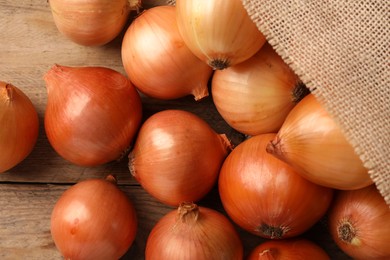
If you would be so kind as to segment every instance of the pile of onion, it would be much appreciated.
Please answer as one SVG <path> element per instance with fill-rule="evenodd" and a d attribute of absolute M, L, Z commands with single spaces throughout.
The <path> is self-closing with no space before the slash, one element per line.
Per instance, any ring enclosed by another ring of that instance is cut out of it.
<path fill-rule="evenodd" d="M 38 115 L 34 106 L 28 96 L 20 89 L 10 84 L 0 81 L 0 155 L 0 174 L 14 167 L 26 158 L 32 151 L 37 141 L 39 130 L 39 124 Z"/>
<path fill-rule="evenodd" d="M 374 184 L 369 186 L 361 189 L 349 191 L 339 191 L 336 196 L 329 213 L 329 226 L 330 232 L 335 242 L 345 253 L 356 259 L 390 259 L 390 209 Z"/>
<path fill-rule="evenodd" d="M 173 210 L 161 218 L 159 222 L 155 225 L 148 237 L 145 252 L 145 259 L 164 259 L 177 260 L 188 259 L 207 260 L 211 259 L 232 260 L 239 260 L 243 259 L 243 246 L 239 236 L 231 222 L 222 214 L 214 210 L 204 207 L 200 207 L 193 203 L 181 203 L 177 210 Z"/>
<path fill-rule="evenodd" d="M 183 97 L 191 94 L 198 100 L 208 95 L 208 87 L 207 85 L 212 73 L 212 69 L 205 63 L 196 57 L 185 44 L 181 36 L 177 27 L 175 6 L 158 6 L 145 11 L 133 21 L 127 30 L 122 43 L 122 61 L 126 72 L 132 82 L 142 93 L 151 97 L 162 99 L 173 99 Z"/>
<path fill-rule="evenodd" d="M 231 148 L 230 142 L 224 134 L 217 134 L 205 121 L 194 114 L 189 112 L 178 110 L 166 110 L 157 113 L 148 118 L 141 127 L 133 149 L 129 155 L 129 170 L 147 192 L 160 201 L 168 205 L 177 206 L 181 203 L 187 201 L 197 201 L 205 196 L 212 188 L 217 180 L 221 165 Z"/>
<path fill-rule="evenodd" d="M 265 238 L 276 239 L 295 237 L 308 230 L 324 216 L 331 203 L 333 195 L 333 190 L 313 183 L 300 176 L 292 167 L 269 154 L 265 150 L 267 144 L 274 138 L 276 134 L 263 134 L 251 137 L 240 144 L 229 154 L 222 166 L 219 178 L 219 192 L 223 206 L 227 213 L 234 222 L 247 231 L 254 234 Z"/>
<path fill-rule="evenodd" d="M 118 259 L 125 254 L 132 244 L 135 238 L 137 229 L 137 218 L 135 208 L 125 193 L 124 193 L 117 187 L 115 179 L 111 174 L 104 179 L 90 179 L 82 181 L 74 185 L 64 192 L 56 203 L 52 211 L 51 220 L 51 234 L 56 246 L 65 259 Z"/>
<path fill-rule="evenodd" d="M 94 166 L 120 159 L 126 154 L 141 123 L 142 113 L 142 108 L 140 96 L 130 81 L 123 75 L 111 69 L 102 67 L 71 67 L 55 65 L 44 76 L 47 88 L 48 98 L 45 116 L 45 129 L 49 142 L 59 155 L 72 163 L 83 166 Z"/>
<path fill-rule="evenodd" d="M 350 143 L 349 143 L 338 125 L 321 104 L 317 100 L 313 94 L 309 94 L 304 98 L 291 110 L 276 136 L 267 146 L 267 151 L 278 158 L 291 165 L 305 178 L 317 184 L 332 188 L 346 190 L 350 190 L 362 188 L 372 184 L 372 180 L 362 162 Z"/>

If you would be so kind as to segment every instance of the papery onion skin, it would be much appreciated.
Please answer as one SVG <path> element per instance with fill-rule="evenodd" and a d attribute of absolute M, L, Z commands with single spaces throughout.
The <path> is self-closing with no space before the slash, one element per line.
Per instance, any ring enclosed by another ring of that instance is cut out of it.
<path fill-rule="evenodd" d="M 349 191 L 339 191 L 336 196 L 328 215 L 329 230 L 336 244 L 347 254 L 355 259 L 390 259 L 390 209 L 383 198 L 380 194 L 375 185 L 371 185 L 361 189 Z"/>
<path fill-rule="evenodd" d="M 288 114 L 295 105 L 308 91 L 295 91 L 296 88 L 306 89 L 297 76 L 273 49 L 269 44 L 265 44 L 256 54 L 249 59 L 241 63 L 223 70 L 215 71 L 212 79 L 211 90 L 214 102 L 218 111 L 224 119 L 230 126 L 238 131 L 247 135 L 253 135 L 277 132 L 283 123 Z M 301 96 L 294 96 L 297 92 Z"/>
<path fill-rule="evenodd" d="M 132 244 L 135 239 L 137 228 L 137 217 L 135 209 L 130 199 L 113 183 L 107 179 L 88 179 L 80 182 L 67 189 L 61 196 L 56 203 L 52 211 L 51 218 L 51 234 L 56 246 L 65 259 L 77 260 L 94 259 L 111 260 L 118 259 L 125 254 Z"/>
<path fill-rule="evenodd" d="M 273 133 L 253 136 L 238 145 L 226 158 L 221 169 L 218 182 L 219 192 L 224 209 L 233 221 L 245 230 L 258 236 L 273 239 L 280 239 L 294 237 L 299 235 L 306 231 L 324 216 L 330 205 L 333 195 L 333 190 L 310 182 L 303 178 L 290 166 L 267 153 L 265 149 L 267 143 L 277 135 Z"/>
<path fill-rule="evenodd" d="M 160 201 L 167 205 L 176 206 L 185 201 L 197 201 L 205 196 L 211 189 L 217 181 L 218 174 L 223 161 L 231 149 L 231 144 L 224 134 L 219 135 L 202 119 L 196 115 L 190 112 L 179 110 L 164 110 L 153 115 L 146 120 L 141 127 L 133 149 L 129 155 L 129 169 L 131 173 L 147 192 Z"/>
<path fill-rule="evenodd" d="M 179 30 L 185 42 L 195 55 L 208 64 L 214 69 L 224 69 L 239 63 L 249 58 L 253 55 L 262 47 L 266 40 L 262 33 L 258 30 L 255 24 L 250 18 L 243 6 L 241 0 L 216 0 L 212 1 L 196 0 L 176 0 L 177 19 Z"/>
<path fill-rule="evenodd" d="M 275 138 L 267 147 L 268 152 L 291 165 L 305 178 L 317 184 L 336 189 L 347 190 L 359 189 L 367 186 L 373 183 L 373 182 L 359 157 L 355 152 L 352 146 L 347 140 L 340 128 L 333 119 L 316 98 L 313 94 L 309 94 L 298 103 L 290 112 Z"/>
<path fill-rule="evenodd" d="M 39 121 L 37 112 L 33 104 L 27 95 L 21 90 L 11 84 L 0 81 L 0 154 L 0 173 L 3 173 L 17 165 L 25 159 L 33 150 L 38 138 L 39 130 Z"/>
<path fill-rule="evenodd" d="M 84 166 L 95 166 L 119 159 L 125 154 L 132 142 L 141 123 L 142 113 L 142 106 L 140 97 L 135 88 L 125 76 L 111 69 L 103 67 L 73 67 L 54 65 L 44 76 L 48 94 L 48 99 L 45 114 L 45 129 L 48 140 L 57 153 L 65 159 L 77 165 Z"/>
<path fill-rule="evenodd" d="M 101 46 L 111 41 L 120 34 L 126 23 L 131 10 L 139 8 L 140 6 L 139 0 L 65 0 L 49 0 L 50 5 L 54 21 L 58 30 L 69 39 L 78 44 L 88 46 Z"/>
<path fill-rule="evenodd" d="M 174 99 L 183 97 L 191 94 L 198 100 L 208 95 L 208 82 L 212 73 L 212 69 L 206 64 L 196 57 L 185 44 L 177 28 L 175 6 L 158 6 L 145 11 L 133 21 L 125 33 L 122 44 L 122 61 L 127 74 L 135 86 L 144 94 L 148 96 L 160 99 Z"/>
<path fill-rule="evenodd" d="M 320 260 L 330 260 L 329 256 L 321 247 L 307 239 L 297 238 L 298 239 L 277 240 L 267 241 L 259 245 L 251 251 L 250 255 L 248 256 L 247 260 L 282 260 L 286 259 L 303 260 L 311 259 Z"/>
<path fill-rule="evenodd" d="M 225 260 L 236 259 L 238 260 L 243 259 L 243 245 L 237 232 L 231 222 L 222 214 L 212 209 L 204 207 L 199 207 L 192 203 L 184 203 L 179 206 L 178 210 L 174 210 L 168 213 L 163 217 L 159 221 L 154 227 L 149 235 L 146 245 L 145 256 L 145 260 L 154 259 L 168 259 L 172 260 L 193 259 L 201 260 L 218 259 Z"/>

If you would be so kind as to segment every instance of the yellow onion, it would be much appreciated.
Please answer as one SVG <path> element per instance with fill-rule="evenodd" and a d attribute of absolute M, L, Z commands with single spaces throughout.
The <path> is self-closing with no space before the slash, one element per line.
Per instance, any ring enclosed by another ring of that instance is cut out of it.
<path fill-rule="evenodd" d="M 79 260 L 84 259 L 99 259 L 103 260 L 110 259 L 118 259 L 125 254 L 135 239 L 137 228 L 137 218 L 135 209 L 132 202 L 129 199 L 118 187 L 114 176 L 110 175 L 103 179 L 88 179 L 80 182 L 67 189 L 61 196 L 56 203 L 51 214 L 51 235 L 56 246 L 65 259 Z"/>
<path fill-rule="evenodd" d="M 220 70 L 215 72 L 212 79 L 211 89 L 214 102 L 218 111 L 228 124 L 233 128 L 242 133 L 249 135 L 254 135 L 266 133 L 277 132 L 283 123 L 288 114 L 295 105 L 309 92 L 294 73 L 269 44 L 265 44 L 256 54 L 249 59 L 237 65 L 229 67 L 225 70 Z"/>
<path fill-rule="evenodd" d="M 328 223 L 330 232 L 334 240 L 341 250 L 355 259 L 367 260 L 368 259 L 390 259 L 390 209 L 374 184 L 361 189 L 349 191 L 339 191 L 336 196 L 329 213 Z"/>
<path fill-rule="evenodd" d="M 361 188 L 372 184 L 372 180 L 368 174 L 368 170 L 364 167 L 362 162 L 350 143 L 346 139 L 340 128 L 334 120 L 324 108 L 316 99 L 313 94 L 309 94 L 292 109 L 279 131 L 276 137 L 271 141 L 267 147 L 267 151 L 282 160 L 293 166 L 305 178 L 317 184 L 337 189 L 348 190 Z"/>
<path fill-rule="evenodd" d="M 215 0 L 211 1 L 199 0 L 176 0 L 177 21 L 180 32 L 185 42 L 195 55 L 215 69 L 224 69 L 228 67 L 239 63 L 253 56 L 262 46 L 266 42 L 265 38 L 250 18 L 243 6 L 241 0 Z"/>
<path fill-rule="evenodd" d="M 208 260 L 239 260 L 243 259 L 243 246 L 239 236 L 231 222 L 223 215 L 215 210 L 204 207 L 199 207 L 195 204 L 191 203 L 182 203 L 177 210 L 172 211 L 162 217 L 152 230 L 147 240 L 145 254 L 145 260 L 158 259 L 180 260 L 185 259 Z"/>
<path fill-rule="evenodd" d="M 164 110 L 153 115 L 146 120 L 141 127 L 133 149 L 129 155 L 129 170 L 147 192 L 160 201 L 168 205 L 177 206 L 181 203 L 187 201 L 197 201 L 205 196 L 212 188 L 216 182 L 221 165 L 231 148 L 231 144 L 224 134 L 218 134 L 203 120 L 196 115 L 187 111 L 175 110 Z"/>
<path fill-rule="evenodd" d="M 126 154 L 141 123 L 142 112 L 141 99 L 135 88 L 125 76 L 111 69 L 102 67 L 71 67 L 55 65 L 44 75 L 48 94 L 48 98 L 45 116 L 45 129 L 49 142 L 59 155 L 72 163 L 83 166 L 95 166 L 119 159 Z"/>
<path fill-rule="evenodd" d="M 54 21 L 59 31 L 73 41 L 81 45 L 92 46 L 104 45 L 117 37 L 124 27 L 129 16 L 130 11 L 139 7 L 139 0 L 55 0 L 49 0 L 50 5 Z"/>
<path fill-rule="evenodd" d="M 319 246 L 313 242 L 309 240 L 301 238 L 295 239 L 279 240 L 267 241 L 259 245 L 254 249 L 251 252 L 247 259 L 248 260 L 287 260 L 291 259 L 298 260 L 306 260 L 310 259 L 321 260 L 330 260 L 330 258 L 324 250 Z"/>
<path fill-rule="evenodd" d="M 231 219 L 243 229 L 258 236 L 271 239 L 281 239 L 295 237 L 306 231 L 321 219 L 325 214 L 331 203 L 333 195 L 333 190 L 313 183 L 300 176 L 292 167 L 269 154 L 265 150 L 267 143 L 275 137 L 274 133 L 253 136 L 241 143 L 228 155 L 223 164 L 220 172 L 218 184 L 220 197 L 224 208 Z"/>
<path fill-rule="evenodd" d="M 0 162 L 0 173 L 7 171 L 21 162 L 31 153 L 37 141 L 39 130 L 39 122 L 37 113 L 35 108 L 28 96 L 22 92 L 19 88 L 10 84 L 0 81 Z"/>
<path fill-rule="evenodd" d="M 133 84 L 143 93 L 151 97 L 162 99 L 173 99 L 182 97 L 191 94 L 198 100 L 208 95 L 208 82 L 213 70 L 206 64 L 197 58 L 188 48 L 184 42 L 177 28 L 175 6 L 158 6 L 145 11 L 132 22 L 125 34 L 122 44 L 122 61 L 126 72 Z"/>

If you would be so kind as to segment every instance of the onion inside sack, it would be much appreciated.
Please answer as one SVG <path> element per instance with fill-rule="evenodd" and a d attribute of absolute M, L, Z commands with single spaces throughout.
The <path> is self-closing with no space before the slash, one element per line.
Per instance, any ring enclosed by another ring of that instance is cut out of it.
<path fill-rule="evenodd" d="M 126 72 L 133 84 L 144 94 L 153 98 L 166 99 L 174 99 L 183 97 L 189 95 L 193 95 L 196 101 L 208 95 L 208 82 L 212 74 L 212 70 L 208 65 L 197 58 L 185 44 L 177 28 L 175 6 L 157 6 L 143 12 L 131 23 L 124 36 L 122 44 L 122 61 Z"/>
<path fill-rule="evenodd" d="M 259 134 L 277 132 L 283 123 L 288 114 L 291 110 L 309 91 L 290 68 L 274 50 L 269 44 L 265 44 L 256 54 L 249 59 L 241 63 L 223 70 L 218 70 L 213 74 L 211 87 L 212 97 L 218 111 L 224 119 L 230 126 L 238 131 L 247 135 L 255 135 Z"/>
<path fill-rule="evenodd" d="M 106 179 L 88 179 L 80 182 L 67 189 L 61 196 L 56 203 L 52 211 L 51 218 L 51 234 L 56 246 L 65 259 L 118 259 L 126 253 L 134 241 L 137 230 L 137 218 L 135 208 L 125 193 L 124 193 L 117 187 L 115 178 L 110 174 Z"/>
<path fill-rule="evenodd" d="M 138 9 L 140 6 L 140 0 L 70 0 L 66 1 L 58 0 L 50 0 L 49 2 L 55 24 L 58 30 L 69 39 L 78 44 L 88 46 L 98 46 L 103 45 L 111 41 L 119 35 L 119 34 L 125 26 L 128 19 L 130 11 Z"/>
<path fill-rule="evenodd" d="M 239 144 L 228 156 L 224 162 L 219 175 L 219 192 L 224 209 L 233 221 L 243 229 L 255 235 L 270 239 L 281 239 L 295 237 L 308 230 L 324 216 L 330 205 L 333 197 L 333 189 L 320 186 L 308 181 L 299 175 L 292 167 L 269 154 L 265 150 L 267 144 L 274 138 L 276 134 L 262 134 L 250 138 Z"/>
<path fill-rule="evenodd" d="M 192 113 L 180 110 L 166 110 L 156 113 L 148 118 L 141 127 L 134 146 L 129 155 L 129 171 L 147 192 L 160 201 L 168 205 L 177 206 L 181 203 L 187 201 L 195 202 L 204 197 L 212 188 L 216 182 L 223 161 L 232 148 L 230 142 L 224 134 L 217 134 L 203 119 Z"/>
<path fill-rule="evenodd" d="M 329 255 L 319 246 L 313 242 L 309 240 L 301 238 L 296 239 L 274 240 L 265 242 L 252 249 L 247 259 L 248 260 L 265 260 L 278 259 L 282 260 L 284 259 L 305 260 L 309 259 L 322 260 L 330 260 Z"/>
<path fill-rule="evenodd" d="M 39 121 L 37 112 L 29 97 L 21 90 L 11 84 L 0 81 L 0 149 L 1 153 L 0 160 L 0 173 L 3 173 L 17 165 L 25 159 L 32 151 L 37 141 L 39 132 Z"/>
<path fill-rule="evenodd" d="M 339 126 L 316 98 L 313 94 L 309 94 L 298 103 L 291 111 L 284 122 L 275 138 L 271 141 L 267 147 L 267 151 L 273 155 L 294 167 L 303 177 L 315 183 L 332 188 L 344 190 L 351 190 L 365 187 L 373 183 L 363 163 L 353 148 L 344 135 Z"/>
<path fill-rule="evenodd" d="M 145 254 L 145 259 L 165 259 L 176 260 L 187 259 L 208 260 L 210 259 L 239 260 L 243 259 L 243 245 L 237 232 L 231 222 L 222 214 L 212 209 L 204 207 L 200 207 L 192 203 L 182 203 L 178 208 L 178 210 L 174 210 L 162 217 L 152 230 L 147 240 Z"/>
<path fill-rule="evenodd" d="M 263 45 L 266 41 L 265 37 L 257 28 L 255 24 L 250 18 L 241 1 L 239 0 L 216 0 L 212 1 L 196 0 L 176 0 L 176 4 L 177 22 L 179 30 L 186 44 L 194 54 L 214 69 L 221 70 L 229 67 L 248 59 L 256 53 Z"/>
<path fill-rule="evenodd" d="M 102 67 L 71 67 L 55 65 L 44 76 L 47 88 L 48 98 L 45 114 L 45 129 L 48 140 L 57 153 L 68 161 L 81 166 L 95 166 L 119 159 L 126 154 L 141 123 L 142 109 L 140 96 L 130 81 L 123 75 L 111 69 Z"/>
<path fill-rule="evenodd" d="M 390 259 L 390 209 L 374 184 L 364 188 L 350 191 L 339 191 L 336 196 L 328 215 L 329 230 L 334 240 L 339 247 L 344 252 L 355 259 Z"/>

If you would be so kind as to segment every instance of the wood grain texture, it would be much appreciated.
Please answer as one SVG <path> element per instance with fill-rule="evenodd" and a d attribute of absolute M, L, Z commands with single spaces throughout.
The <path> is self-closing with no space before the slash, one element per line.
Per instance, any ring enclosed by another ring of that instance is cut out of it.
<path fill-rule="evenodd" d="M 142 259 L 147 236 L 156 222 L 172 208 L 161 204 L 145 192 L 132 177 L 128 171 L 126 157 L 121 161 L 113 162 L 97 167 L 81 167 L 73 165 L 57 155 L 50 145 L 46 137 L 43 125 L 43 121 L 47 98 L 43 76 L 55 63 L 70 66 L 104 66 L 115 70 L 124 74 L 120 53 L 122 34 L 109 44 L 101 47 L 84 47 L 71 42 L 58 32 L 53 21 L 48 0 L 28 0 L 22 1 L 0 0 L 0 80 L 12 83 L 27 94 L 35 106 L 39 115 L 40 125 L 40 134 L 34 150 L 23 162 L 0 176 L 0 259 L 62 259 L 51 238 L 50 231 L 50 213 L 57 199 L 72 184 L 88 178 L 102 178 L 109 173 L 117 175 L 119 186 L 134 202 L 139 220 L 139 229 L 135 242 L 123 259 Z M 144 119 L 156 112 L 165 109 L 181 109 L 193 112 L 205 120 L 219 133 L 225 133 L 237 145 L 244 140 L 244 136 L 231 129 L 222 119 L 209 97 L 197 102 L 191 97 L 168 101 L 164 101 L 143 97 Z M 331 240 L 324 223 L 320 222 L 303 235 L 320 244 L 334 259 L 348 259 Z M 215 209 L 225 214 L 215 187 L 199 204 Z M 246 254 L 263 240 L 237 228 L 245 246 Z M 153 1 L 149 0 L 147 5 L 154 6 Z"/>

